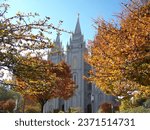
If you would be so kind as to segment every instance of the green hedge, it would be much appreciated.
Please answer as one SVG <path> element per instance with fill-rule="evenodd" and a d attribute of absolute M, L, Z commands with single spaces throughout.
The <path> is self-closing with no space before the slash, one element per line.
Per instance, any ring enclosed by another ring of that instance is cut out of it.
<path fill-rule="evenodd" d="M 123 113 L 150 113 L 150 108 L 146 108 L 142 106 L 138 106 L 140 107 L 131 108 L 127 110 L 121 111 Z"/>

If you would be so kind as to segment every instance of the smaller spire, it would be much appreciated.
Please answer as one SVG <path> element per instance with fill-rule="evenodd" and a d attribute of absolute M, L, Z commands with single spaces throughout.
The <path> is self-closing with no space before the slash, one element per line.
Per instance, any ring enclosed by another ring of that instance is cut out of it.
<path fill-rule="evenodd" d="M 60 43 L 60 33 L 58 31 L 56 39 L 56 43 Z"/>
<path fill-rule="evenodd" d="M 79 18 L 80 14 L 78 13 L 77 23 L 76 26 L 75 30 L 75 34 L 81 34 L 81 31 Z"/>
<path fill-rule="evenodd" d="M 62 44 L 60 40 L 60 33 L 58 31 L 55 43 L 56 47 L 57 48 L 61 48 L 62 46 Z"/>

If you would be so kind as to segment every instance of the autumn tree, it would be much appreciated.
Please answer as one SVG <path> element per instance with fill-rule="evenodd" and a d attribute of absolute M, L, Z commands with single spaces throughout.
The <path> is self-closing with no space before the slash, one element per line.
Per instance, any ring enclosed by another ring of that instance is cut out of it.
<path fill-rule="evenodd" d="M 0 5 L 0 74 L 1 78 L 0 83 L 4 83 L 2 79 L 4 79 L 2 77 L 3 75 L 1 70 L 6 70 L 12 73 L 13 67 L 14 67 L 16 63 L 20 61 L 19 59 L 20 57 L 28 52 L 32 52 L 36 55 L 42 55 L 41 50 L 50 48 L 52 47 L 52 43 L 48 37 L 52 32 L 52 30 L 61 31 L 65 31 L 62 29 L 56 28 L 50 21 L 50 17 L 46 17 L 43 19 L 39 19 L 39 14 L 35 13 L 29 13 L 27 14 L 18 12 L 15 16 L 7 17 L 7 12 L 9 12 L 9 5 L 4 3 Z M 60 25 L 62 22 L 61 20 L 58 24 Z"/>
<path fill-rule="evenodd" d="M 150 37 L 150 3 L 145 4 L 140 6 L 133 1 L 129 4 L 135 5 L 134 8 L 125 3 L 124 5 L 127 11 L 127 13 L 119 15 L 118 18 L 120 21 L 119 23 L 111 22 L 107 22 L 103 19 L 99 19 L 96 21 L 98 33 L 96 36 L 94 41 L 89 42 L 89 53 L 85 57 L 86 61 L 92 66 L 93 70 L 90 71 L 90 76 L 88 80 L 94 83 L 102 90 L 106 93 L 123 98 L 123 99 L 127 98 L 127 99 L 132 97 L 136 95 L 137 96 L 139 95 L 145 97 L 149 97 L 150 95 Z"/>
<path fill-rule="evenodd" d="M 28 95 L 33 97 L 38 100 L 43 108 L 44 103 L 49 99 L 56 97 L 58 97 L 58 92 L 61 98 L 66 98 L 70 97 L 73 92 L 74 88 L 72 80 L 70 79 L 71 75 L 69 67 L 64 63 L 57 65 L 52 64 L 48 61 L 42 60 L 43 52 L 47 52 L 43 49 L 48 49 L 53 47 L 52 41 L 48 38 L 53 30 L 60 32 L 68 32 L 64 30 L 59 28 L 62 23 L 61 20 L 56 28 L 50 21 L 50 17 L 46 17 L 43 19 L 39 19 L 39 14 L 35 13 L 29 13 L 27 14 L 18 12 L 15 16 L 7 17 L 7 13 L 9 10 L 9 5 L 4 3 L 0 5 L 0 84 L 3 84 L 14 87 L 14 90 L 19 91 L 23 96 Z M 7 71 L 11 74 L 13 82 L 11 81 L 3 80 L 3 75 L 2 70 Z M 31 57 L 27 54 L 30 54 L 38 57 Z M 62 77 L 58 76 L 59 75 L 55 73 L 60 73 Z M 53 71 L 54 67 L 57 72 Z M 60 85 L 61 82 L 61 87 Z"/>
<path fill-rule="evenodd" d="M 62 62 L 58 64 L 54 64 L 50 61 L 44 60 L 38 57 L 22 57 L 21 64 L 20 63 L 15 65 L 13 72 L 15 76 L 16 86 L 14 87 L 15 91 L 17 91 L 21 93 L 24 97 L 26 96 L 30 97 L 29 96 L 39 102 L 41 106 L 41 112 L 43 112 L 43 107 L 46 102 L 50 99 L 54 98 L 58 98 L 67 99 L 73 95 L 75 88 L 74 83 L 72 79 L 72 76 L 71 71 L 68 65 L 64 62 Z"/>

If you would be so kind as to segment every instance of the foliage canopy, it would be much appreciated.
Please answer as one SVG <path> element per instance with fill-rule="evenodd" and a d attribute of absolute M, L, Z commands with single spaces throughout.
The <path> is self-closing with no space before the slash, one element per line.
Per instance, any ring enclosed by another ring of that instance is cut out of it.
<path fill-rule="evenodd" d="M 150 96 L 150 2 L 145 5 L 141 6 L 137 8 L 132 8 L 127 5 L 125 5 L 128 12 L 126 15 L 119 15 L 120 21 L 119 25 L 113 22 L 107 22 L 101 19 L 96 21 L 98 33 L 95 38 L 95 40 L 89 43 L 89 53 L 85 57 L 86 61 L 94 68 L 89 72 L 91 76 L 87 79 L 92 82 L 96 84 L 99 88 L 105 92 L 105 93 L 110 94 L 124 98 L 129 98 L 133 96 L 141 96 L 146 97 Z"/>

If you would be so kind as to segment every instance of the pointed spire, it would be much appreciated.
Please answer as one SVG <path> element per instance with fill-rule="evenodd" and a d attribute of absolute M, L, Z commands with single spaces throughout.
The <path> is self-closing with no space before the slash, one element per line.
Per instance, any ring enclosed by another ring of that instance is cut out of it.
<path fill-rule="evenodd" d="M 80 14 L 78 12 L 78 17 L 76 26 L 75 30 L 75 34 L 81 34 L 81 31 L 79 18 Z"/>
<path fill-rule="evenodd" d="M 58 31 L 55 43 L 56 47 L 57 48 L 61 49 L 62 48 L 62 44 L 60 40 L 60 33 Z"/>
<path fill-rule="evenodd" d="M 60 33 L 57 33 L 56 42 L 56 43 L 60 43 Z"/>

